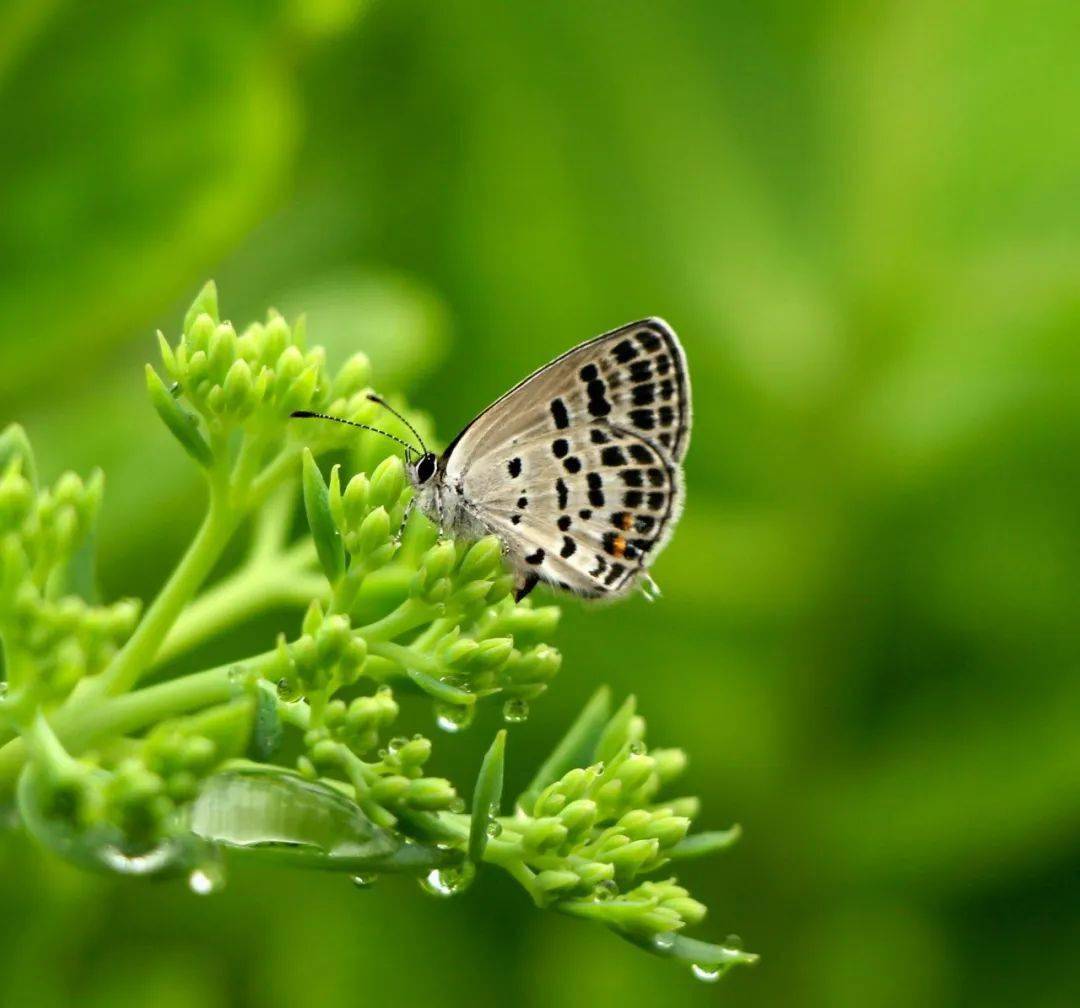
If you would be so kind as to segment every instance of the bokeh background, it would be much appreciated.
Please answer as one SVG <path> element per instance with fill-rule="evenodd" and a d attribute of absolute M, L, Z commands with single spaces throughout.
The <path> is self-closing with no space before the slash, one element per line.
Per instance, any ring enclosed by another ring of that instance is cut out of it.
<path fill-rule="evenodd" d="M 705 797 L 705 827 L 743 823 L 745 839 L 723 858 L 688 865 L 684 876 L 713 909 L 703 935 L 738 932 L 763 961 L 711 988 L 587 925 L 534 911 L 514 884 L 492 871 L 461 899 L 437 904 L 403 881 L 360 893 L 341 878 L 242 869 L 219 896 L 200 900 L 181 885 L 87 878 L 9 834 L 0 843 L 0 982 L 3 1004 L 115 1006 L 589 1005 L 886 1006 L 1068 1006 L 1080 1003 L 1080 689 L 1077 599 L 1080 586 L 1080 9 L 1073 0 L 836 2 L 421 3 L 410 0 L 156 4 L 13 0 L 0 4 L 0 420 L 26 424 L 46 474 L 101 465 L 108 475 L 101 567 L 109 594 L 152 593 L 201 514 L 199 480 L 146 405 L 140 366 L 207 275 L 218 279 L 225 315 L 242 324 L 269 306 L 308 311 L 312 333 L 337 357 L 366 348 L 386 390 L 401 390 L 433 415 L 444 438 L 523 374 L 575 342 L 643 314 L 663 314 L 682 334 L 693 370 L 697 417 L 689 459 L 689 507 L 657 570 L 665 599 L 594 610 L 569 604 L 560 636 L 565 670 L 511 741 L 511 774 L 518 782 L 598 683 L 638 693 L 654 741 L 690 749 L 689 787 Z M 495 720 L 443 743 L 440 767 L 470 773 Z"/>

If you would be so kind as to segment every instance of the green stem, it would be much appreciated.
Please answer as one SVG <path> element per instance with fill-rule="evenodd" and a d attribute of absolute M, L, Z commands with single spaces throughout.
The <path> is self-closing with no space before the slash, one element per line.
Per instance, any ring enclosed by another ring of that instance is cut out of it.
<path fill-rule="evenodd" d="M 275 606 L 293 606 L 306 607 L 312 599 L 326 594 L 326 584 L 323 578 L 306 571 L 314 555 L 309 542 L 304 542 L 307 549 L 292 551 L 279 557 L 278 563 L 262 560 L 248 566 L 216 584 L 190 603 L 177 619 L 158 650 L 155 664 L 162 664 L 236 624 Z"/>
<path fill-rule="evenodd" d="M 220 491 L 212 489 L 209 509 L 203 522 L 187 551 L 129 639 L 97 680 L 90 684 L 80 697 L 80 703 L 95 695 L 115 695 L 131 689 L 145 669 L 152 663 L 166 635 L 184 607 L 194 595 L 213 567 L 236 527 L 240 516 L 222 500 Z"/>
<path fill-rule="evenodd" d="M 116 697 L 57 712 L 52 726 L 44 726 L 75 756 L 104 738 L 134 732 L 168 718 L 229 700 L 238 689 L 229 674 L 238 664 L 231 663 L 187 675 Z M 21 737 L 0 748 L 0 793 L 7 793 L 12 788 L 26 758 L 28 745 Z M 245 670 L 261 671 L 273 663 L 277 651 L 268 651 L 240 663 Z M 39 740 L 44 729 L 38 726 Z"/>

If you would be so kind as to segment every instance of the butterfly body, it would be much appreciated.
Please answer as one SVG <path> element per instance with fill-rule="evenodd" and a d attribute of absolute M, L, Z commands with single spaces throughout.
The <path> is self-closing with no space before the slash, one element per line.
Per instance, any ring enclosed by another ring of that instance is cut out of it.
<path fill-rule="evenodd" d="M 518 598 L 541 581 L 588 598 L 617 598 L 647 580 L 648 567 L 671 536 L 684 501 L 682 467 L 691 427 L 690 387 L 684 352 L 672 329 L 660 319 L 647 319 L 621 327 L 576 347 L 529 376 L 476 417 L 438 457 L 427 451 L 407 467 L 417 506 L 447 533 L 467 539 L 496 534 L 518 576 Z"/>

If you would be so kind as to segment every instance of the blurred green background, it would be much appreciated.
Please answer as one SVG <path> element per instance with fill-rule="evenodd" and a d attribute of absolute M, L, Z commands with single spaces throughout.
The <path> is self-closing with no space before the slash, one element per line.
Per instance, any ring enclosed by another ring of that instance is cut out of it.
<path fill-rule="evenodd" d="M 712 988 L 592 927 L 532 910 L 518 888 L 492 871 L 461 899 L 437 904 L 403 881 L 360 893 L 341 878 L 240 869 L 220 896 L 201 900 L 180 885 L 84 877 L 10 834 L 0 841 L 0 982 L 3 1004 L 122 1006 L 568 1005 L 1069 1006 L 1080 1003 L 1080 634 L 1080 395 L 1080 9 L 1075 2 L 720 2 L 508 4 L 500 0 L 146 4 L 0 3 L 0 420 L 26 424 L 46 474 L 101 465 L 108 474 L 102 572 L 109 595 L 153 592 L 202 513 L 199 480 L 145 403 L 141 367 L 207 275 L 219 280 L 225 315 L 242 324 L 269 306 L 308 311 L 313 335 L 337 357 L 366 348 L 386 389 L 401 389 L 433 415 L 444 438 L 523 374 L 579 340 L 645 314 L 663 314 L 683 336 L 697 399 L 687 514 L 656 570 L 664 600 L 565 613 L 563 674 L 511 739 L 510 772 L 518 782 L 600 681 L 639 695 L 655 743 L 687 746 L 706 829 L 742 822 L 746 838 L 723 858 L 690 864 L 684 877 L 712 909 L 704 936 L 739 932 L 764 961 Z M 470 773 L 495 722 L 492 715 L 466 737 L 441 740 L 440 768 Z M 241 644 L 224 640 L 210 654 L 223 661 Z"/>

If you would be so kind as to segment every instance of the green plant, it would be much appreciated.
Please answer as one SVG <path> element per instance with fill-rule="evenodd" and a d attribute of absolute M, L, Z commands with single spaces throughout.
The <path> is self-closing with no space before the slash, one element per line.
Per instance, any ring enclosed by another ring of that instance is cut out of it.
<path fill-rule="evenodd" d="M 14 796 L 22 823 L 41 842 L 82 866 L 131 874 L 184 873 L 195 892 L 209 892 L 223 879 L 222 854 L 350 873 L 360 885 L 383 873 L 415 874 L 437 896 L 461 891 L 482 865 L 497 865 L 517 880 L 538 906 L 597 921 L 655 954 L 687 961 L 704 980 L 755 959 L 732 942 L 713 946 L 681 935 L 706 912 L 675 880 L 648 879 L 672 860 L 718 851 L 734 841 L 738 830 L 687 836 L 698 801 L 659 797 L 686 764 L 680 749 L 650 749 L 632 698 L 612 713 L 606 689 L 597 693 L 506 815 L 502 796 L 507 730 L 496 734 L 473 787 L 471 811 L 451 781 L 428 774 L 433 743 L 422 734 L 402 735 L 395 690 L 427 695 L 439 726 L 452 733 L 466 728 L 478 703 L 501 702 L 506 722 L 519 722 L 559 669 L 560 655 L 548 642 L 559 618 L 558 608 L 514 601 L 499 541 L 449 542 L 418 511 L 404 518 L 410 491 L 390 441 L 336 425 L 289 425 L 291 410 L 315 409 L 364 423 L 374 419 L 365 357 L 357 354 L 331 377 L 320 348 L 305 349 L 303 320 L 292 326 L 275 313 L 239 334 L 218 316 L 216 290 L 209 283 L 193 303 L 176 346 L 158 335 L 167 380 L 147 367 L 148 394 L 161 419 L 207 477 L 207 512 L 188 550 L 145 613 L 132 599 L 102 605 L 93 592 L 93 530 L 102 499 L 103 477 L 65 474 L 51 487 L 40 487 L 30 445 L 18 425 L 0 436 L 0 633 L 4 679 L 0 789 Z M 283 602 L 306 608 L 299 635 L 222 667 L 177 674 L 170 663 L 195 645 Z M 249 548 L 235 570 L 204 587 L 227 545 L 244 526 Z M 358 472 L 342 486 L 340 461 L 324 477 L 315 458 L 336 453 Z M 299 497 L 311 535 L 289 541 Z"/>

